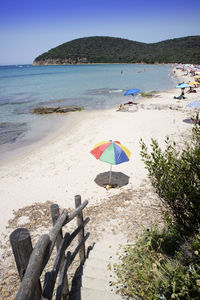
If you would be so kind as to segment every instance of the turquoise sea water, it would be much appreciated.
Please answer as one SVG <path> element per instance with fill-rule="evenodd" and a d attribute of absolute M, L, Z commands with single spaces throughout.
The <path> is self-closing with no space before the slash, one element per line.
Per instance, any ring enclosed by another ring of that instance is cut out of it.
<path fill-rule="evenodd" d="M 30 65 L 6 66 L 0 66 L 0 152 L 9 150 L 15 147 L 29 138 L 31 133 L 37 136 L 41 136 L 52 129 L 52 125 L 55 121 L 59 123 L 59 117 L 55 117 L 51 116 L 47 117 L 34 115 L 30 113 L 32 108 L 43 105 L 57 105 L 61 106 L 74 104 L 81 106 L 86 110 L 112 108 L 127 100 L 123 94 L 127 89 L 136 88 L 140 89 L 141 91 L 164 90 L 174 87 L 174 81 L 170 74 L 172 66 L 160 65 L 114 64 L 100 64 L 98 65 L 80 65 L 58 66 L 34 66 Z"/>

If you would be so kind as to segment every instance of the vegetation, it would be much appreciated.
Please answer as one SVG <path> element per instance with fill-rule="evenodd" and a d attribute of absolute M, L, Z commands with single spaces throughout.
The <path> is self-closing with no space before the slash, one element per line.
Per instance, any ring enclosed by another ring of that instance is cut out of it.
<path fill-rule="evenodd" d="M 164 228 L 160 230 L 156 227 L 146 231 L 136 245 L 129 245 L 125 248 L 125 252 L 121 259 L 122 263 L 115 265 L 115 267 L 118 277 L 117 285 L 119 292 L 126 296 L 144 300 L 153 299 L 160 299 L 167 300 L 174 299 L 185 300 L 200 299 L 200 193 L 200 122 L 197 114 L 193 131 L 193 136 L 190 144 L 185 143 L 185 148 L 179 152 L 176 148 L 176 143 L 170 143 L 168 137 L 166 140 L 166 149 L 162 151 L 156 140 L 152 140 L 152 151 L 149 155 L 146 145 L 141 140 L 141 154 L 149 173 L 149 176 L 155 189 L 169 208 Z"/>
<path fill-rule="evenodd" d="M 141 145 L 142 149 L 141 154 L 144 161 L 153 185 L 161 198 L 168 204 L 170 208 L 177 226 L 183 231 L 187 233 L 192 233 L 199 228 L 200 220 L 200 144 L 200 126 L 198 121 L 193 130 L 193 138 L 191 142 L 185 144 L 185 148 L 180 153 L 176 148 L 176 143 L 171 144 L 168 137 L 166 140 L 166 149 L 162 151 L 156 140 L 152 140 L 152 151 L 149 155 L 146 145 L 141 141 Z"/>
<path fill-rule="evenodd" d="M 155 91 L 151 91 L 149 92 L 144 92 L 140 94 L 140 96 L 144 97 L 148 97 L 146 98 L 151 97 L 152 97 L 154 93 L 155 94 L 159 92 Z"/>
<path fill-rule="evenodd" d="M 189 300 L 196 300 L 200 299 L 200 234 L 197 234 L 196 236 L 181 244 L 181 237 L 178 231 L 174 227 L 170 226 L 171 227 L 165 227 L 161 232 L 156 228 L 146 232 L 143 235 L 136 245 L 129 245 L 124 248 L 125 253 L 121 259 L 123 263 L 114 265 L 118 278 L 116 285 L 118 288 L 118 292 L 133 299 L 141 299 L 145 300 L 154 299 L 172 300 L 170 299 Z M 179 245 L 179 251 L 176 250 Z"/>
<path fill-rule="evenodd" d="M 138 42 L 120 38 L 101 36 L 95 36 L 93 37 L 89 37 L 77 39 L 63 44 L 48 51 L 39 56 L 34 60 L 34 64 L 65 64 L 88 63 L 166 63 L 191 63 L 200 64 L 200 36 L 192 36 L 168 40 L 157 43 L 152 43 L 150 44 Z"/>

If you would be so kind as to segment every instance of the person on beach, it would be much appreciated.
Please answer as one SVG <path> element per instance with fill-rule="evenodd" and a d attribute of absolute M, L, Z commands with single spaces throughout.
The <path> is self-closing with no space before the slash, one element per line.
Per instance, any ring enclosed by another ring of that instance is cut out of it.
<path fill-rule="evenodd" d="M 117 109 L 117 111 L 118 111 L 122 110 L 123 106 L 121 103 Z"/>
<path fill-rule="evenodd" d="M 128 102 L 123 104 L 126 105 L 135 104 L 131 101 Z"/>
<path fill-rule="evenodd" d="M 188 93 L 196 93 L 196 91 L 191 85 L 189 89 L 187 92 Z"/>
<path fill-rule="evenodd" d="M 185 99 L 184 94 L 185 96 L 184 92 L 184 88 L 180 89 L 182 90 L 181 95 L 180 94 L 181 99 Z"/>
<path fill-rule="evenodd" d="M 175 96 L 174 95 L 174 99 L 180 99 L 178 100 L 185 99 L 184 88 L 181 88 L 181 95 L 177 97 Z"/>

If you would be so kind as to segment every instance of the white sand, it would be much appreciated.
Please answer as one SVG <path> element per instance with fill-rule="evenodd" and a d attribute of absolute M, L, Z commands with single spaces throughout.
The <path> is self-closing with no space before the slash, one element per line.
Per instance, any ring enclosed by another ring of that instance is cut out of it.
<path fill-rule="evenodd" d="M 183 119 L 191 117 L 192 113 L 190 109 L 185 108 L 186 104 L 194 99 L 200 99 L 200 87 L 195 94 L 186 94 L 187 99 L 183 100 L 174 100 L 173 95 L 179 96 L 180 92 L 178 89 L 161 93 L 159 97 L 155 97 L 151 99 L 142 98 L 143 109 L 139 104 L 139 108 L 137 112 L 118 112 L 114 109 L 102 111 L 82 112 L 78 112 L 70 115 L 75 119 L 73 128 L 69 131 L 66 126 L 62 127 L 57 134 L 37 144 L 37 147 L 3 164 L 0 169 L 0 186 L 1 204 L 0 233 L 4 232 L 9 219 L 12 218 L 12 211 L 37 202 L 45 202 L 49 200 L 59 204 L 63 207 L 68 208 L 74 206 L 74 195 L 80 194 L 83 200 L 89 200 L 89 204 L 92 205 L 111 195 L 116 194 L 123 190 L 130 188 L 137 188 L 148 175 L 141 160 L 139 141 L 141 137 L 148 145 L 152 138 L 156 138 L 160 145 L 164 145 L 164 140 L 167 135 L 174 140 L 180 140 L 184 141 L 184 136 L 191 132 L 192 125 L 184 123 Z M 129 184 L 124 186 L 119 189 L 113 189 L 107 190 L 94 182 L 95 177 L 100 173 L 109 171 L 110 166 L 95 159 L 89 152 L 95 144 L 101 141 L 110 139 L 118 140 L 132 152 L 130 161 L 113 167 L 113 171 L 117 172 L 121 172 L 129 176 Z M 183 77 L 186 82 L 189 78 Z"/>

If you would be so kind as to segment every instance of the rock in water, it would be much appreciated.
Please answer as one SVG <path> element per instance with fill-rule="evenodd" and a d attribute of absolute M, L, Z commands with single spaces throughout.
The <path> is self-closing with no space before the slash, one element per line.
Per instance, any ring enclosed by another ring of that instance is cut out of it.
<path fill-rule="evenodd" d="M 42 107 L 34 108 L 32 111 L 32 113 L 39 114 L 43 114 L 60 113 L 64 113 L 78 111 L 82 111 L 80 110 L 84 109 L 78 106 L 72 105 L 73 106 L 62 107 L 58 106 L 58 107 L 53 106 L 51 107 Z"/>
<path fill-rule="evenodd" d="M 19 123 L 7 122 L 3 122 L 1 123 L 0 124 L 0 145 L 6 144 L 9 143 L 13 143 L 20 137 L 22 137 L 27 130 L 27 124 L 25 123 Z"/>

